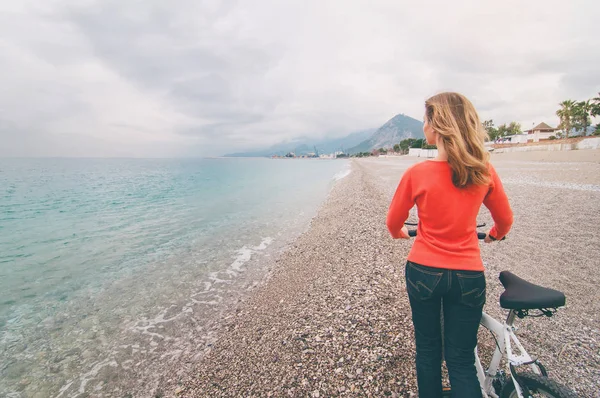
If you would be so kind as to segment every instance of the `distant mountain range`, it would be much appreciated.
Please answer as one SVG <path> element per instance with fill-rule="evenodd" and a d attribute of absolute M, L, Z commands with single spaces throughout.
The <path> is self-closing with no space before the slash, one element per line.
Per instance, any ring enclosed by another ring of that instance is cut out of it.
<path fill-rule="evenodd" d="M 372 149 L 389 148 L 407 138 L 424 138 L 422 130 L 423 126 L 422 122 L 403 114 L 400 114 L 395 116 L 378 129 L 370 129 L 352 133 L 344 137 L 340 138 L 324 140 L 317 140 L 303 139 L 291 142 L 281 143 L 268 148 L 254 151 L 234 153 L 223 155 L 227 157 L 267 157 L 275 155 L 282 156 L 292 151 L 298 155 L 315 152 L 315 146 L 319 153 L 333 153 L 337 151 L 342 151 L 349 154 L 371 151 Z"/>
<path fill-rule="evenodd" d="M 352 133 L 342 138 L 317 140 L 307 139 L 302 139 L 295 141 L 277 144 L 268 148 L 254 151 L 234 153 L 223 155 L 227 157 L 261 157 L 277 155 L 282 156 L 290 152 L 294 152 L 298 155 L 310 153 L 314 152 L 316 147 L 318 152 L 327 154 L 339 151 L 347 152 L 347 149 L 357 145 L 370 137 L 376 129 L 369 129 Z"/>
<path fill-rule="evenodd" d="M 416 138 L 414 139 L 424 138 L 423 131 L 423 122 L 402 114 L 398 114 L 391 119 L 382 126 L 368 139 L 356 146 L 348 149 L 347 153 L 352 154 L 363 152 L 368 152 L 374 149 L 385 148 L 389 148 L 407 138 Z"/>

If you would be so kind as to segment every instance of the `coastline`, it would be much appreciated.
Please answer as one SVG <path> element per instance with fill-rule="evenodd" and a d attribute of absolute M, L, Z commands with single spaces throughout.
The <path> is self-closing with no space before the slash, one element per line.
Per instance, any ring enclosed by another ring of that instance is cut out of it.
<path fill-rule="evenodd" d="M 165 378 L 165 390 L 177 396 L 233 396 L 242 393 L 246 396 L 288 396 L 375 395 L 392 394 L 402 396 L 416 393 L 413 357 L 412 329 L 407 298 L 404 292 L 402 258 L 406 256 L 409 245 L 398 245 L 389 238 L 384 221 L 389 199 L 380 192 L 360 162 L 352 162 L 352 173 L 336 183 L 309 227 L 279 258 L 267 281 L 225 318 L 218 339 L 202 359 L 183 372 L 174 371 Z"/>
<path fill-rule="evenodd" d="M 1 281 L 30 296 L 32 300 L 12 303 L 3 299 L 2 309 L 15 315 L 0 317 L 0 396 L 46 397 L 109 396 L 150 396 L 162 386 L 157 382 L 168 369 L 183 367 L 181 360 L 197 355 L 218 336 L 214 333 L 227 310 L 246 298 L 259 286 L 281 251 L 305 230 L 334 185 L 333 175 L 340 176 L 348 163 L 280 164 L 269 179 L 273 164 L 266 158 L 256 169 L 243 160 L 228 162 L 221 168 L 206 167 L 207 170 L 229 170 L 231 176 L 246 175 L 244 186 L 229 192 L 217 191 L 218 202 L 237 203 L 244 200 L 244 207 L 217 205 L 217 201 L 180 199 L 199 186 L 195 182 L 173 191 L 173 199 L 158 202 L 139 200 L 127 209 L 113 204 L 114 194 L 104 209 L 107 216 L 98 218 L 100 232 L 105 224 L 113 233 L 104 235 L 87 229 L 84 238 L 70 237 L 70 227 L 56 222 L 48 223 L 50 229 L 67 231 L 68 236 L 38 233 L 40 237 L 58 246 L 59 255 L 74 254 L 73 258 L 66 257 L 64 262 L 79 270 L 86 269 L 75 255 L 81 252 L 76 244 L 88 236 L 112 237 L 114 244 L 102 246 L 103 240 L 91 241 L 87 249 L 107 247 L 115 262 L 104 261 L 106 252 L 84 253 L 79 258 L 92 265 L 86 274 L 96 284 L 88 284 L 73 271 L 62 286 L 62 292 L 53 296 L 34 286 L 38 273 L 32 272 L 27 280 L 15 272 L 15 284 L 8 278 Z M 181 162 L 176 159 L 162 176 L 169 176 L 167 186 L 172 187 L 174 181 L 190 181 L 178 166 Z M 42 260 L 36 256 L 38 246 L 28 244 L 21 253 L 28 256 L 31 269 L 47 271 Z M 96 208 L 96 203 L 104 203 L 102 196 L 85 195 L 85 185 L 68 196 L 78 198 Z M 63 213 L 93 224 L 94 217 L 79 217 L 67 206 L 55 212 L 61 220 L 68 220 Z M 128 223 L 136 210 L 152 222 Z M 45 272 L 42 281 L 52 281 L 55 274 Z M 212 209 L 214 217 L 204 213 L 198 209 Z M 57 257 L 56 266 L 58 277 L 62 260 Z M 113 255 L 113 248 L 124 250 L 122 255 Z M 132 247 L 135 242 L 143 248 L 137 253 Z M 140 161 L 137 167 L 148 167 L 148 161 Z M 137 232 L 133 225 L 146 225 Z M 29 167 L 28 160 L 17 166 Z M 31 231 L 40 231 L 33 222 Z M 149 244 L 146 252 L 140 242 Z M 152 185 L 162 192 L 160 183 Z"/>
<path fill-rule="evenodd" d="M 246 396 L 416 396 L 413 332 L 403 278 L 404 263 L 411 241 L 392 241 L 385 227 L 386 207 L 405 168 L 421 159 L 399 157 L 395 158 L 371 158 L 352 161 L 352 173 L 336 183 L 307 230 L 277 258 L 269 278 L 226 316 L 214 344 L 207 349 L 202 359 L 189 362 L 185 369 L 172 369 L 163 379 L 160 389 L 168 395 L 189 397 Z M 600 293 L 596 287 L 600 280 L 594 266 L 600 256 L 597 246 L 590 243 L 600 241 L 600 205 L 599 196 L 600 179 L 599 150 L 536 154 L 528 153 L 493 155 L 492 160 L 503 181 L 515 213 L 515 224 L 508 240 L 499 244 L 481 246 L 488 284 L 486 312 L 501 320 L 507 314 L 496 305 L 503 290 L 498 278 L 499 271 L 510 270 L 532 282 L 565 291 L 568 305 L 550 319 L 527 318 L 518 322 L 518 336 L 527 349 L 549 368 L 550 376 L 574 389 L 582 396 L 593 396 L 600 385 L 599 351 Z M 484 330 L 480 335 L 484 359 L 493 347 L 493 340 Z M 491 224 L 489 213 L 484 209 L 480 214 L 481 221 Z"/>

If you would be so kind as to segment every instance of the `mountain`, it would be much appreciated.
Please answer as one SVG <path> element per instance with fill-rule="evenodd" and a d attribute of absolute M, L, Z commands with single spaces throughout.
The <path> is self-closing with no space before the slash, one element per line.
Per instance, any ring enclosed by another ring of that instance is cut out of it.
<path fill-rule="evenodd" d="M 344 137 L 333 139 L 310 140 L 306 138 L 295 141 L 277 144 L 268 148 L 254 151 L 234 153 L 223 155 L 227 157 L 268 157 L 274 155 L 282 156 L 290 152 L 294 152 L 299 155 L 314 152 L 315 146 L 319 153 L 325 153 L 327 154 L 342 150 L 347 151 L 347 148 L 355 146 L 370 137 L 376 129 L 369 129 L 362 131 L 354 132 Z"/>
<path fill-rule="evenodd" d="M 402 114 L 398 114 L 391 119 L 378 129 L 370 138 L 347 150 L 347 153 L 352 154 L 363 152 L 369 152 L 374 149 L 383 148 L 389 148 L 407 138 L 424 138 L 423 131 L 423 122 Z"/>
<path fill-rule="evenodd" d="M 268 148 L 252 151 L 234 153 L 223 155 L 227 157 L 269 157 L 275 155 L 282 156 L 290 152 L 294 152 L 298 155 L 314 152 L 315 146 L 319 153 L 331 153 L 342 150 L 347 153 L 352 154 L 360 152 L 368 152 L 374 149 L 391 147 L 406 138 L 424 138 L 422 130 L 423 126 L 423 122 L 402 114 L 395 116 L 378 129 L 372 129 L 356 132 L 342 138 L 318 140 L 312 140 L 306 138 L 290 142 L 277 144 Z"/>

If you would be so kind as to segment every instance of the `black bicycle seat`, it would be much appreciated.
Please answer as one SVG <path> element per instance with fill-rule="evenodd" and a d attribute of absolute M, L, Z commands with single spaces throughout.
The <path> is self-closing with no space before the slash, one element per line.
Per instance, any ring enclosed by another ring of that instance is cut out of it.
<path fill-rule="evenodd" d="M 534 309 L 557 308 L 565 305 L 565 296 L 562 292 L 552 289 L 533 284 L 519 277 L 508 271 L 501 271 L 499 278 L 505 289 L 500 298 L 500 305 L 502 308 L 519 310 Z"/>

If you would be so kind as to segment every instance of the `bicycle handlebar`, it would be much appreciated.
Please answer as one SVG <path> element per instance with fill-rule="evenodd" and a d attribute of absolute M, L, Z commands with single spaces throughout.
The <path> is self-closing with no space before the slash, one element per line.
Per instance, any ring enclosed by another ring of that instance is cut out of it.
<path fill-rule="evenodd" d="M 477 235 L 478 239 L 483 240 L 487 235 L 487 234 L 482 232 L 478 232 Z M 408 233 L 410 237 L 415 237 L 417 234 L 417 230 L 408 230 Z"/>
<path fill-rule="evenodd" d="M 408 222 L 403 223 L 407 226 L 418 226 L 418 223 Z M 486 226 L 486 223 L 476 224 L 476 228 L 481 228 Z"/>

